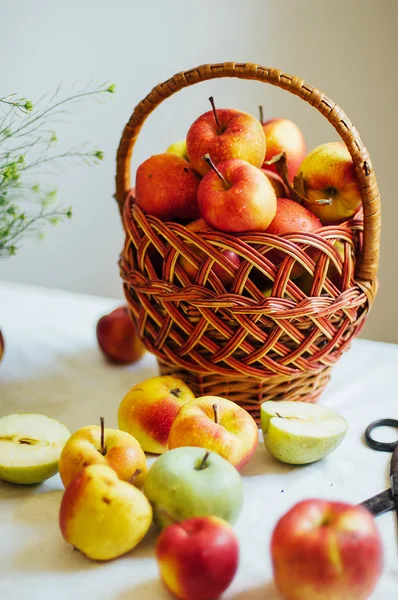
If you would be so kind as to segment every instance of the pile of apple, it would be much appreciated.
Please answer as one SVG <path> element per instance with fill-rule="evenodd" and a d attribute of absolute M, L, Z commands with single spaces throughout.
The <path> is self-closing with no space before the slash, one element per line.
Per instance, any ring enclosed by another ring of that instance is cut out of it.
<path fill-rule="evenodd" d="M 191 126 L 185 140 L 173 144 L 165 153 L 152 156 L 140 165 L 137 171 L 134 195 L 136 204 L 147 213 L 165 221 L 178 221 L 194 232 L 214 230 L 234 235 L 255 231 L 279 236 L 300 232 L 311 233 L 324 226 L 338 224 L 353 217 L 361 205 L 361 195 L 352 160 L 347 148 L 342 142 L 326 143 L 314 149 L 306 157 L 306 146 L 303 134 L 292 121 L 280 118 L 261 122 L 251 115 L 234 109 L 217 109 L 211 97 L 212 110 L 201 115 Z M 229 270 L 216 263 L 214 273 L 226 287 L 234 280 L 232 275 L 241 264 L 241 256 L 228 249 L 224 254 Z M 182 257 L 178 260 L 192 282 L 197 279 L 198 263 Z M 270 250 L 267 256 L 278 267 L 286 256 L 282 250 Z M 303 274 L 303 270 L 297 263 L 290 274 L 293 280 Z M 190 243 L 189 248 L 201 259 L 203 253 Z"/>
<path fill-rule="evenodd" d="M 60 506 L 59 523 L 63 538 L 90 559 L 100 561 L 112 560 L 132 550 L 146 535 L 153 521 L 160 532 L 155 549 L 161 578 L 169 591 L 182 600 L 210 600 L 219 597 L 232 581 L 239 566 L 239 542 L 232 528 L 243 506 L 243 483 L 239 472 L 253 456 L 259 441 L 256 421 L 242 408 L 225 398 L 210 396 L 196 398 L 183 381 L 171 376 L 161 376 L 142 381 L 129 390 L 119 406 L 118 417 L 119 429 L 107 429 L 104 424 L 83 427 L 72 434 L 59 422 L 42 415 L 28 414 L 9 415 L 0 419 L 0 478 L 10 482 L 29 484 L 40 482 L 59 471 L 65 490 Z M 270 549 L 276 583 L 285 600 L 343 600 L 365 600 L 374 588 L 383 567 L 381 542 L 372 516 L 364 507 L 322 500 L 309 500 L 298 504 L 279 520 L 273 532 Z M 266 447 L 275 458 L 290 464 L 306 464 L 322 459 L 340 444 L 347 430 L 347 422 L 331 408 L 299 402 L 264 402 L 261 407 L 261 420 Z M 160 455 L 148 469 L 145 452 Z"/>

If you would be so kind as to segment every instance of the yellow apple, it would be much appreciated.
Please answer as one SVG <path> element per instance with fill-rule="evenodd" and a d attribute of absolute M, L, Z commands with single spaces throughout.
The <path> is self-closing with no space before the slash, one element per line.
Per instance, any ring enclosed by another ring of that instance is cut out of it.
<path fill-rule="evenodd" d="M 132 485 L 124 481 L 119 480 L 115 471 L 108 466 L 95 464 L 83 469 L 72 481 L 64 493 L 61 504 L 59 518 L 60 529 L 64 539 L 82 552 L 89 558 L 100 561 L 113 559 L 129 551 L 137 545 L 148 531 L 152 520 L 152 510 L 150 504 L 142 492 Z"/>
<path fill-rule="evenodd" d="M 147 470 L 146 457 L 138 441 L 132 436 L 125 432 L 114 429 L 104 428 L 101 419 L 101 427 L 93 425 L 84 427 L 75 432 L 69 439 L 64 447 L 60 458 L 59 467 L 60 476 L 65 487 L 67 487 L 80 471 L 84 468 L 94 464 L 106 465 L 114 469 L 120 479 L 132 483 L 140 489 L 143 485 Z"/>
<path fill-rule="evenodd" d="M 148 379 L 131 388 L 122 401 L 119 408 L 118 417 L 119 428 L 133 435 L 140 443 L 144 451 L 160 455 L 168 450 L 167 443 L 171 425 L 179 410 L 188 400 L 192 400 L 195 396 L 186 384 L 181 380 L 172 376 L 162 376 Z"/>
<path fill-rule="evenodd" d="M 184 138 L 183 140 L 179 140 L 175 142 L 168 147 L 166 151 L 166 153 L 173 154 L 182 158 L 188 161 L 189 161 L 188 155 L 187 152 L 186 140 Z"/>
<path fill-rule="evenodd" d="M 199 446 L 217 453 L 234 465 L 239 471 L 251 458 L 258 444 L 258 429 L 254 420 L 248 412 L 233 402 L 224 398 L 215 396 L 204 396 L 186 403 L 179 411 L 171 427 L 168 443 L 170 449 L 186 446 L 195 447 Z"/>

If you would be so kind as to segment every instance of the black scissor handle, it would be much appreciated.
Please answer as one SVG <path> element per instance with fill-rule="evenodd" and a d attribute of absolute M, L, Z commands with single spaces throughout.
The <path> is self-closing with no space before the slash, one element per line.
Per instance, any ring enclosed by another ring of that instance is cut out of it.
<path fill-rule="evenodd" d="M 367 428 L 365 432 L 365 440 L 368 445 L 372 448 L 376 450 L 381 451 L 392 452 L 398 444 L 398 439 L 394 442 L 383 442 L 375 440 L 371 435 L 374 430 L 380 427 L 384 426 L 388 426 L 393 427 L 398 429 L 398 420 L 394 419 L 382 419 L 372 422 Z"/>

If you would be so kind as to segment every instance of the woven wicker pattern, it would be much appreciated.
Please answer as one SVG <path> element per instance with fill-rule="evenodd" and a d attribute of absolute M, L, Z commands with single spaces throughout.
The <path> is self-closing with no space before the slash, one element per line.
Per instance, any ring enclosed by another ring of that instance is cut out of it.
<path fill-rule="evenodd" d="M 284 398 L 314 400 L 327 383 L 331 367 L 361 328 L 375 295 L 380 226 L 380 203 L 377 185 L 368 154 L 357 132 L 341 109 L 323 94 L 298 78 L 288 76 L 278 71 L 250 64 L 225 63 L 221 65 L 206 65 L 178 75 L 158 86 L 138 105 L 124 131 L 118 152 L 116 197 L 123 217 L 126 239 L 120 263 L 125 293 L 140 334 L 149 350 L 159 357 L 162 373 L 177 372 L 198 393 L 218 393 L 239 402 L 258 419 L 258 407 L 262 400 Z M 352 156 L 361 188 L 364 214 L 343 225 L 324 227 L 315 233 L 286 235 L 282 238 L 264 233 L 247 233 L 236 236 L 210 231 L 195 233 L 178 223 L 164 223 L 136 208 L 130 188 L 130 162 L 133 145 L 145 119 L 160 102 L 180 89 L 206 79 L 226 76 L 259 80 L 279 86 L 301 97 L 316 107 L 332 123 L 347 145 Z M 226 288 L 211 269 L 217 263 L 231 276 L 232 283 Z M 195 266 L 196 280 L 191 281 L 181 264 L 181 257 Z M 231 250 L 241 257 L 239 268 L 222 255 L 222 250 Z M 291 278 L 292 268 L 298 264 L 304 274 L 299 280 Z M 280 257 L 275 265 L 275 249 Z"/>

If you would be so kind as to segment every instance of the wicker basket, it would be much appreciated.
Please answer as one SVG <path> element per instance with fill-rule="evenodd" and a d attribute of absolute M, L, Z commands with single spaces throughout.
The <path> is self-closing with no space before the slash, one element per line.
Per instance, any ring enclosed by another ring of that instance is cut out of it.
<path fill-rule="evenodd" d="M 116 198 L 122 215 L 126 239 L 120 262 L 125 294 L 140 335 L 149 350 L 157 356 L 162 374 L 176 374 L 189 384 L 196 394 L 224 395 L 249 410 L 258 422 L 260 404 L 266 400 L 282 399 L 315 401 L 329 380 L 331 368 L 361 329 L 376 292 L 380 226 L 380 199 L 376 180 L 368 154 L 356 130 L 341 109 L 321 92 L 298 78 L 289 76 L 279 71 L 252 64 L 223 63 L 203 66 L 179 74 L 154 88 L 146 98 L 138 104 L 124 130 L 117 155 Z M 134 143 L 146 118 L 162 101 L 183 88 L 219 76 L 263 81 L 282 88 L 300 97 L 320 111 L 334 127 L 349 149 L 361 188 L 363 211 L 360 216 L 341 225 L 324 227 L 315 234 L 293 234 L 279 237 L 260 232 L 247 233 L 237 236 L 211 231 L 195 233 L 178 223 L 166 223 L 145 214 L 134 203 L 134 196 L 130 186 L 130 161 Z M 235 278 L 227 290 L 211 268 L 216 262 Z M 293 265 L 301 263 L 306 273 L 307 291 L 290 277 Z M 196 281 L 192 283 L 180 263 L 181 255 L 197 267 Z M 241 265 L 237 267 L 221 254 L 227 248 L 241 256 Z M 272 248 L 285 254 L 283 262 L 276 267 L 270 258 Z M 263 284 L 271 279 L 272 293 L 265 298 Z"/>

